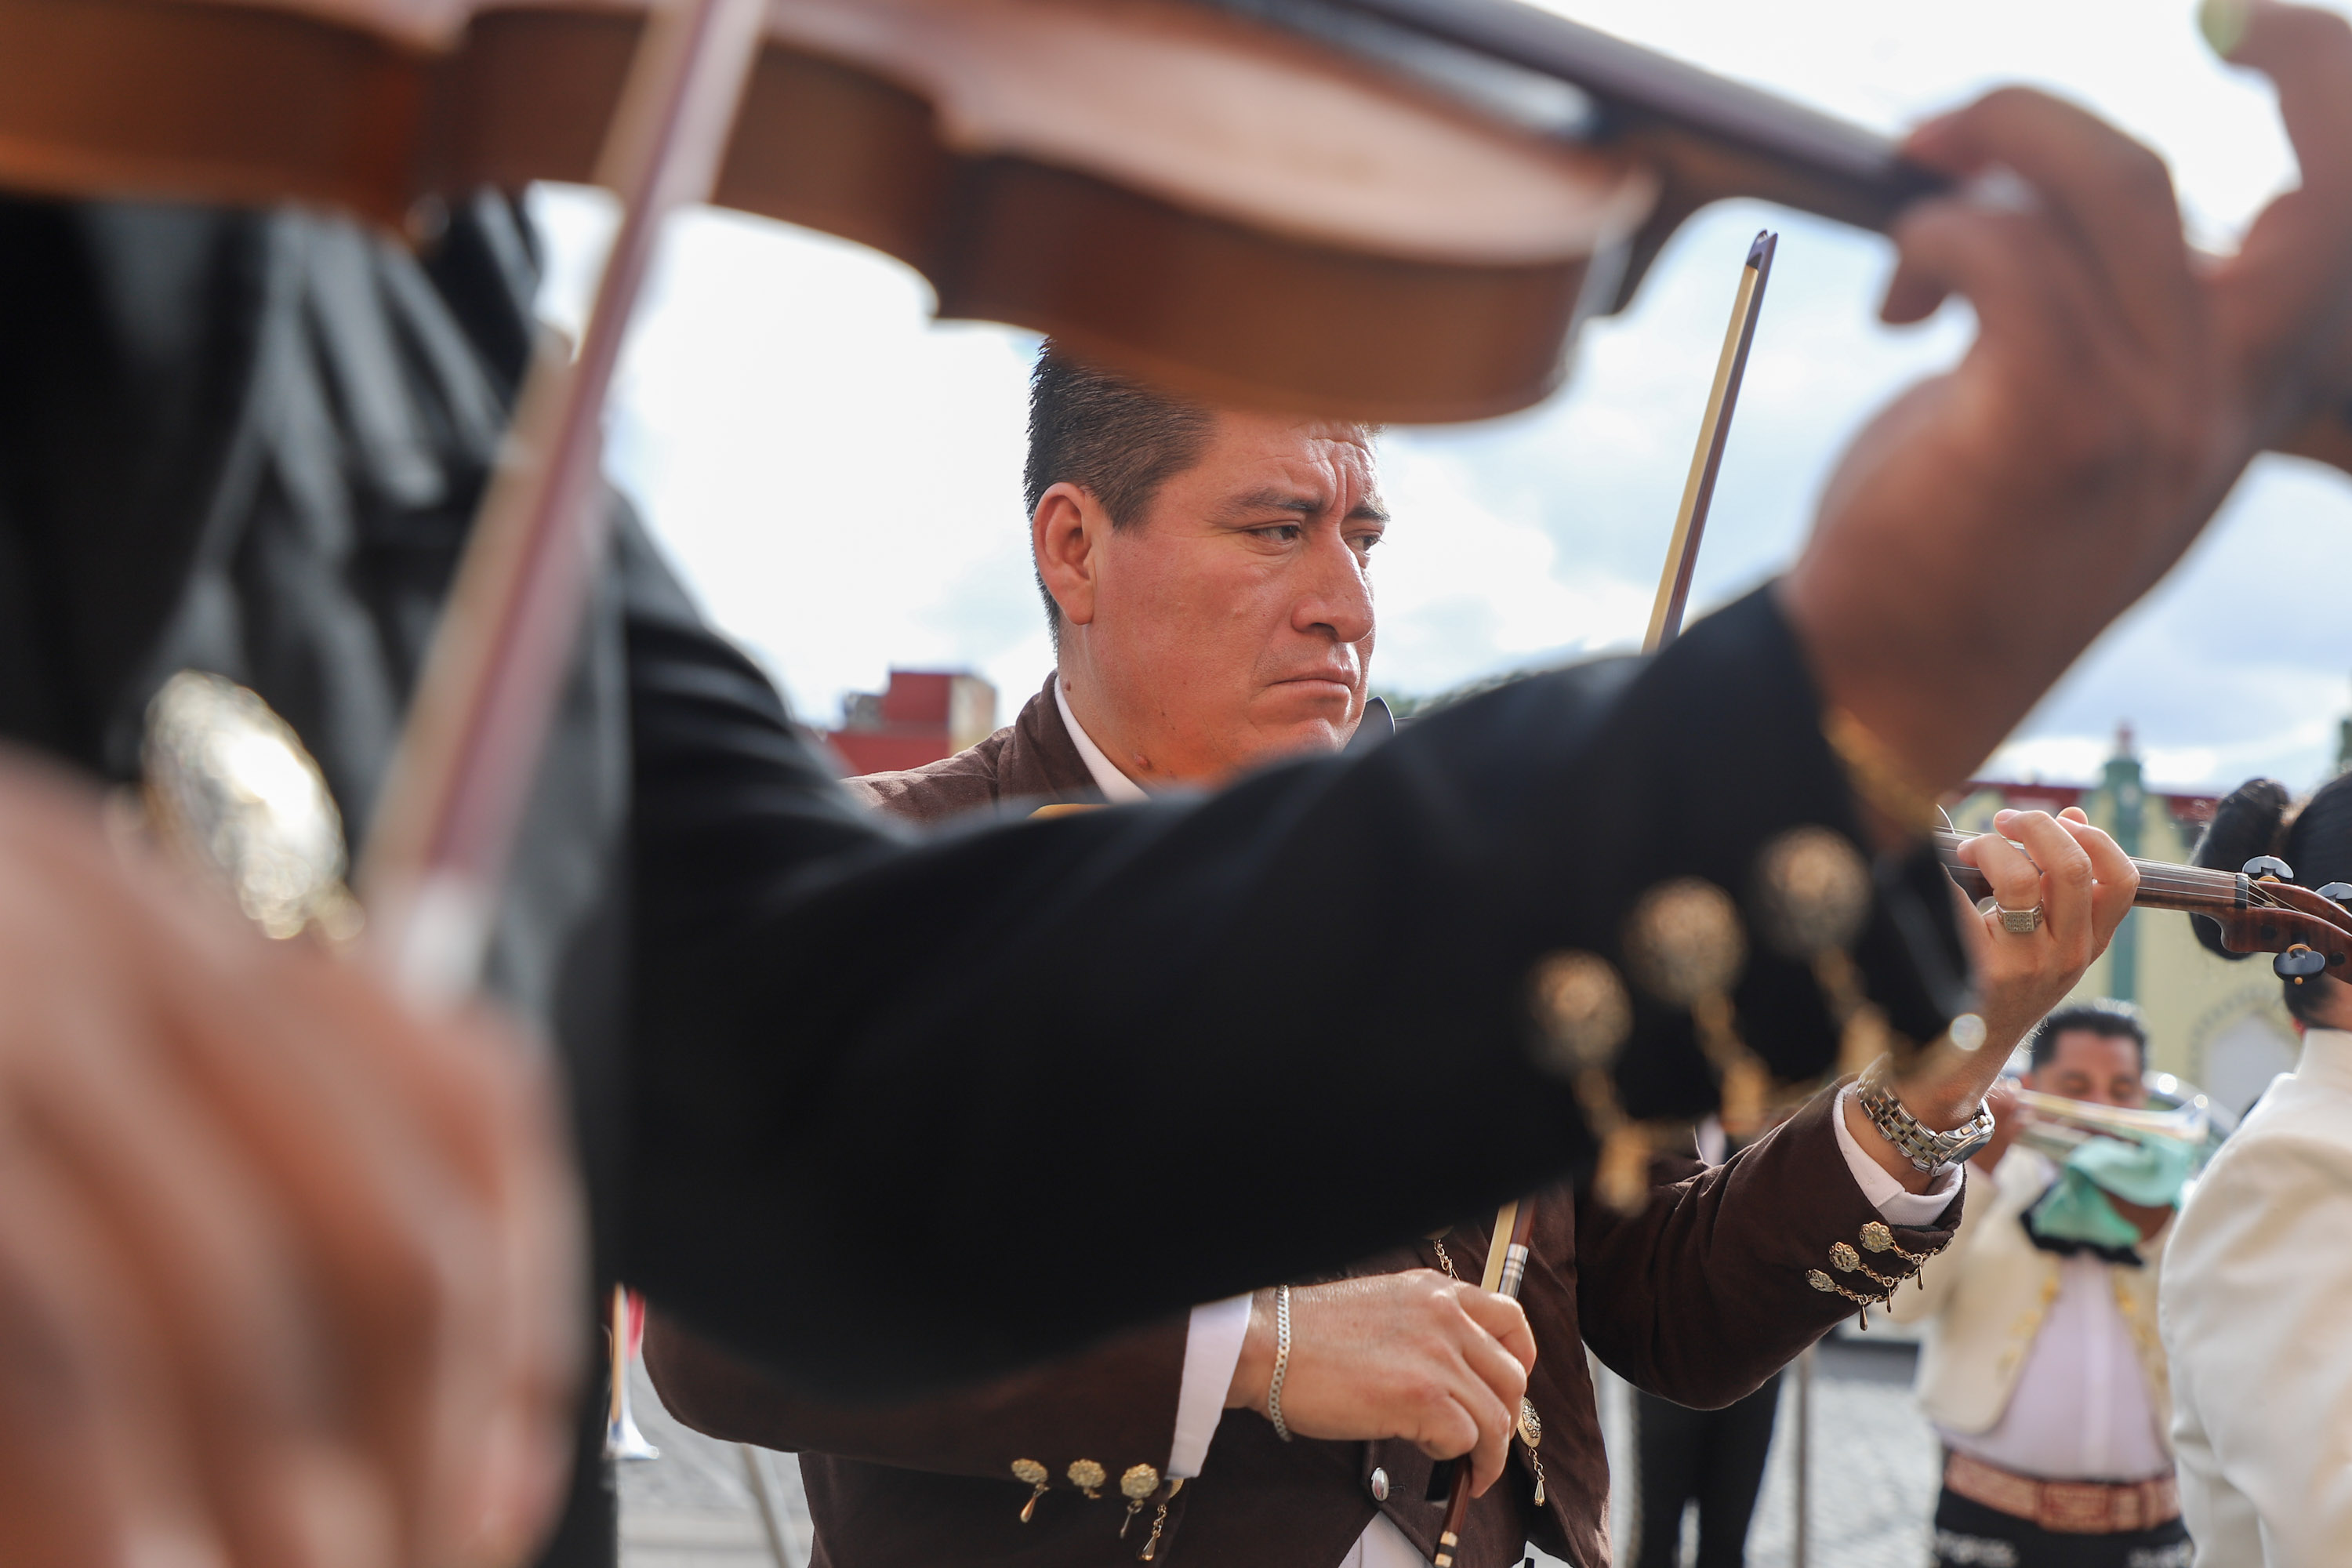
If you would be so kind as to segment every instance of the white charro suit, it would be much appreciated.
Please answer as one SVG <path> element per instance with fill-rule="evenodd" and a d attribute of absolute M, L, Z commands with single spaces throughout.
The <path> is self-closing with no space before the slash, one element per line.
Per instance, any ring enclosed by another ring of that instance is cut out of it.
<path fill-rule="evenodd" d="M 2352 1033 L 2309 1030 L 2296 1072 L 2278 1079 L 2205 1173 L 2180 1215 L 2161 1299 L 2162 1335 L 2171 1359 L 2176 1401 L 2174 1435 L 2185 1521 L 2197 1542 L 2199 1568 L 2326 1568 L 2352 1563 Z"/>
<path fill-rule="evenodd" d="M 1949 1434 L 1981 1435 L 1996 1426 L 2015 1395 L 2021 1373 L 2060 1291 L 2062 1259 L 2032 1244 L 2019 1217 L 2056 1175 L 2055 1166 L 2042 1155 L 2019 1144 L 2005 1155 L 1990 1184 L 1972 1167 L 1970 1201 L 1952 1247 L 1920 1270 L 1921 1284 L 1895 1292 L 1890 1310 L 1896 1321 L 1927 1326 L 1916 1390 L 1927 1415 Z M 2155 1323 L 2159 1279 L 2168 1232 L 2161 1229 L 2137 1246 L 2143 1267 L 2111 1266 L 2104 1270 L 2145 1379 L 2147 1404 L 2158 1433 L 2169 1425 L 2168 1368 Z"/>

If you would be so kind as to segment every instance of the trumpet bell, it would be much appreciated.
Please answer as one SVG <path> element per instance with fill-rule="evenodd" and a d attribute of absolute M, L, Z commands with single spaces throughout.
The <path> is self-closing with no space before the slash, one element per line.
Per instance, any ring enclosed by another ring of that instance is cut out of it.
<path fill-rule="evenodd" d="M 2018 1136 L 2021 1142 L 2062 1163 L 2088 1139 L 2102 1136 L 2135 1142 L 2160 1140 L 2187 1145 L 2192 1152 L 2192 1171 L 2202 1168 L 2230 1130 L 2228 1113 L 2212 1104 L 2203 1093 L 2168 1074 L 2148 1075 L 2149 1105 L 2145 1109 L 2124 1108 L 2054 1095 L 2019 1087 L 2013 1089 L 2017 1103 L 2031 1114 Z"/>

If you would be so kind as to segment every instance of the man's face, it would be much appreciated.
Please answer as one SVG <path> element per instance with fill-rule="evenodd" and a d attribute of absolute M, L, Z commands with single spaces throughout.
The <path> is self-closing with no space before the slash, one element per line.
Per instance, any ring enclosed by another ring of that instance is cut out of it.
<path fill-rule="evenodd" d="M 2069 1030 L 2060 1033 L 2049 1064 L 2027 1075 L 2027 1086 L 2042 1092 L 2125 1108 L 2140 1109 L 2147 1103 L 2142 1070 L 2135 1043 L 2128 1037 L 2104 1035 L 2087 1030 Z"/>
<path fill-rule="evenodd" d="M 1079 720 L 1115 763 L 1141 784 L 1208 783 L 1289 753 L 1339 750 L 1351 735 L 1363 711 L 1375 625 L 1367 557 L 1385 529 L 1370 448 L 1355 426 L 1221 412 L 1199 461 L 1161 485 L 1141 518 L 1113 531 L 1090 496 L 1083 497 L 1087 581 L 1067 593 L 1051 561 L 1050 496 L 1039 510 L 1040 565 L 1066 613 L 1062 676 Z"/>

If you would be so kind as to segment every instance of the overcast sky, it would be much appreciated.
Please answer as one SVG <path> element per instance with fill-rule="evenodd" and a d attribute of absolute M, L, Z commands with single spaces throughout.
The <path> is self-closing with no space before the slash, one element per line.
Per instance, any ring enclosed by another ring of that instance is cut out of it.
<path fill-rule="evenodd" d="M 1004 721 L 1050 668 L 1019 499 L 1025 377 L 1035 340 L 1001 326 L 931 322 L 928 287 L 895 261 L 756 218 L 698 213 L 680 220 L 625 363 L 614 410 L 611 462 L 718 623 L 765 662 L 805 719 L 834 722 L 845 691 L 879 689 L 890 667 L 976 669 L 997 683 Z M 1964 308 L 1900 332 L 1873 320 L 1892 253 L 1884 241 L 1758 204 L 1719 205 L 1685 226 L 1627 315 L 1588 330 L 1570 387 L 1538 410 L 1481 426 L 1391 431 L 1381 454 L 1393 523 L 1375 563 L 1381 625 L 1374 684 L 1412 693 L 1639 639 L 1741 259 L 1759 226 L 1782 237 L 1696 584 L 1698 608 L 1737 596 L 1791 559 L 1836 453 L 1866 412 L 1901 384 L 1955 359 L 1971 329 Z M 1889 132 L 2004 79 L 2054 87 L 2117 121 L 2168 156 L 2200 239 L 2221 246 L 2294 172 L 2265 89 L 2205 53 L 2184 0 L 1556 0 L 1563 14 Z M 2334 765 L 2337 720 L 2352 708 L 2352 479 L 2291 459 L 2262 458 L 2186 564 L 2093 649 L 1994 760 L 1991 772 L 2087 780 L 2128 721 L 2159 788 L 2221 790 L 2261 772 L 2308 789 Z M 576 322 L 611 218 L 593 193 L 549 189 L 537 195 L 553 260 L 544 307 L 552 320 Z"/>

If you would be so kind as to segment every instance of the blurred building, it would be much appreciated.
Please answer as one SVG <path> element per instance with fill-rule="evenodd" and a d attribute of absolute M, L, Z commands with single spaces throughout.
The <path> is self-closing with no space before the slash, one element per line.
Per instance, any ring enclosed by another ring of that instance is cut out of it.
<path fill-rule="evenodd" d="M 882 693 L 853 693 L 845 700 L 842 727 L 824 735 L 852 775 L 911 768 L 947 757 L 984 739 L 997 728 L 997 692 L 990 682 L 971 674 L 891 669 L 887 689 Z"/>
<path fill-rule="evenodd" d="M 2270 963 L 2259 955 L 2237 962 L 2218 958 L 2195 941 L 2187 914 L 2137 909 L 2127 915 L 2108 952 L 2091 967 L 2069 1001 L 2112 997 L 2131 1001 L 2144 1012 L 2150 1034 L 2150 1067 L 2187 1079 L 2234 1110 L 2243 1110 L 2277 1073 L 2293 1069 L 2297 1047 Z M 2217 803 L 2215 797 L 2148 791 L 2126 726 L 2095 786 L 1978 780 L 1948 810 L 1956 826 L 1965 832 L 1990 831 L 1993 813 L 2003 808 L 2057 810 L 2075 805 L 2135 858 L 2170 862 L 2187 861 Z"/>

